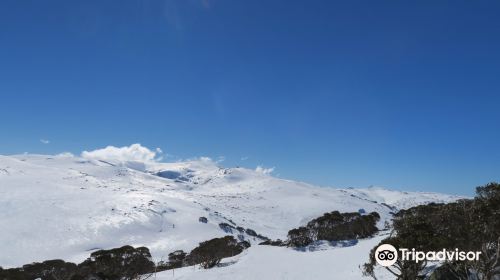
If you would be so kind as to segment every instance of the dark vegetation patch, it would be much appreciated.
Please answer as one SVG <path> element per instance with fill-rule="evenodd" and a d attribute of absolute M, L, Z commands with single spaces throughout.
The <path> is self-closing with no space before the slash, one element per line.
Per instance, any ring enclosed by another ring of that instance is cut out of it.
<path fill-rule="evenodd" d="M 245 230 L 246 234 L 247 234 L 251 236 L 256 237 L 257 235 L 257 234 L 254 230 L 250 229 L 247 229 Z"/>
<path fill-rule="evenodd" d="M 226 223 L 220 223 L 219 226 L 225 233 L 229 233 L 232 234 L 236 233 L 240 233 L 238 236 L 239 239 L 244 240 L 244 235 L 241 235 L 244 233 L 251 237 L 254 237 L 263 240 L 269 240 L 269 238 L 260 234 L 258 234 L 255 230 L 248 228 L 246 229 L 240 226 L 236 226 L 236 225 L 233 221 L 233 225 Z"/>
<path fill-rule="evenodd" d="M 264 237 L 265 241 L 258 244 L 260 245 L 279 246 L 286 246 L 305 249 L 306 246 L 312 245 L 322 241 L 328 241 L 332 244 L 346 245 L 337 241 L 348 241 L 347 244 L 351 244 L 359 238 L 366 238 L 372 236 L 379 231 L 375 224 L 380 220 L 380 215 L 376 212 L 372 212 L 368 214 L 364 215 L 364 209 L 360 209 L 358 212 L 346 213 L 341 213 L 337 211 L 326 213 L 322 216 L 312 220 L 304 226 L 290 230 L 288 233 L 288 239 L 284 241 L 280 240 L 274 240 Z"/>
<path fill-rule="evenodd" d="M 226 236 L 221 238 L 216 238 L 200 243 L 199 246 L 192 250 L 188 256 L 187 255 L 184 261 L 189 265 L 199 264 L 204 268 L 212 268 L 220 263 L 221 259 L 234 256 L 239 254 L 251 245 L 247 242 L 239 242 L 232 236 Z"/>
<path fill-rule="evenodd" d="M 140 275 L 154 272 L 155 266 L 148 249 L 144 247 L 134 248 L 130 246 L 123 247 L 109 250 L 102 250 L 92 253 L 88 259 L 78 265 L 60 260 L 51 260 L 40 263 L 34 263 L 26 265 L 20 268 L 16 268 L 4 270 L 0 269 L 0 280 L 31 280 L 39 278 L 43 280 L 121 280 L 135 279 Z"/>
<path fill-rule="evenodd" d="M 250 243 L 246 241 L 239 242 L 232 236 L 227 236 L 220 238 L 216 238 L 202 242 L 188 254 L 181 250 L 175 251 L 169 254 L 168 262 L 161 262 L 158 264 L 157 271 L 179 268 L 198 264 L 205 268 L 211 268 L 219 264 L 222 259 L 240 254 L 244 250 L 250 247 Z"/>
<path fill-rule="evenodd" d="M 269 240 L 271 239 L 267 240 L 263 242 L 259 243 L 259 245 L 263 245 L 276 246 L 285 246 L 288 244 L 280 239 L 274 240 Z"/>
<path fill-rule="evenodd" d="M 131 246 L 126 246 L 109 250 L 100 250 L 92 253 L 88 259 L 78 265 L 60 260 L 51 260 L 40 263 L 32 263 L 19 268 L 5 269 L 0 268 L 0 280 L 33 280 L 37 279 L 48 280 L 130 280 L 147 279 L 147 276 L 159 271 L 178 268 L 190 265 L 195 265 L 199 264 L 205 268 L 211 268 L 220 263 L 221 259 L 234 256 L 239 254 L 244 250 L 250 247 L 250 243 L 246 241 L 239 242 L 232 236 L 227 236 L 220 238 L 215 238 L 201 243 L 188 254 L 181 250 L 175 251 L 168 255 L 168 261 L 162 261 L 157 264 L 154 263 L 148 248 L 144 247 L 135 248 Z"/>
<path fill-rule="evenodd" d="M 380 218 L 379 214 L 375 212 L 365 215 L 363 215 L 357 212 L 347 213 L 341 213 L 337 211 L 334 211 L 330 213 L 326 213 L 322 216 L 312 220 L 305 226 L 290 230 L 288 234 L 287 246 L 300 247 L 306 246 L 318 240 L 335 241 L 365 238 L 373 236 L 378 230 L 376 223 Z"/>
<path fill-rule="evenodd" d="M 380 244 L 391 244 L 397 248 L 414 248 L 419 251 L 427 252 L 432 251 L 439 251 L 445 249 L 453 251 L 457 248 L 461 251 L 481 252 L 479 260 L 467 261 L 447 261 L 430 275 L 430 279 L 466 279 L 487 280 L 500 279 L 500 183 L 491 183 L 476 188 L 476 195 L 474 199 L 467 199 L 445 204 L 432 203 L 427 205 L 422 205 L 399 211 L 395 216 L 393 222 L 394 232 L 387 238 L 382 240 Z M 427 277 L 428 263 L 424 261 L 420 262 L 398 260 L 393 267 L 385 267 L 399 279 L 423 279 Z M 374 255 L 377 246 L 369 253 L 369 262 L 364 265 L 364 274 L 376 278 L 375 271 L 376 262 Z"/>
<path fill-rule="evenodd" d="M 157 264 L 157 270 L 160 271 L 172 269 L 179 268 L 183 267 L 185 265 L 184 261 L 187 255 L 188 254 L 181 250 L 178 250 L 171 253 L 169 253 L 167 262 L 162 261 Z"/>
<path fill-rule="evenodd" d="M 83 275 L 90 275 L 94 274 L 103 279 L 132 279 L 140 275 L 152 272 L 155 270 L 155 264 L 152 260 L 151 255 L 148 248 L 144 247 L 134 248 L 131 246 L 122 246 L 124 247 L 108 250 L 100 250 L 91 254 L 90 258 L 86 260 L 78 266 Z"/>
<path fill-rule="evenodd" d="M 236 229 L 235 227 L 227 223 L 220 223 L 219 226 L 225 233 L 233 233 L 233 230 Z"/>

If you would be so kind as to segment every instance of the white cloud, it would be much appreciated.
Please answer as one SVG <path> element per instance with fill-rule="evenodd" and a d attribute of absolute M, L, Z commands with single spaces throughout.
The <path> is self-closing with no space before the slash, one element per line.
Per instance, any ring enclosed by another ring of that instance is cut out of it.
<path fill-rule="evenodd" d="M 45 139 L 40 139 L 40 142 L 44 144 L 48 144 L 51 142 L 49 140 Z"/>
<path fill-rule="evenodd" d="M 203 162 L 213 162 L 212 158 L 204 156 L 200 157 L 196 159 Z"/>
<path fill-rule="evenodd" d="M 74 155 L 72 153 L 68 152 L 64 152 L 59 154 L 55 155 L 58 157 L 74 157 Z"/>
<path fill-rule="evenodd" d="M 240 161 L 241 159 L 241 161 L 245 161 L 249 159 L 249 157 L 247 156 L 243 156 L 245 157 L 241 157 Z"/>
<path fill-rule="evenodd" d="M 219 156 L 216 161 L 216 163 L 220 163 L 225 161 L 227 159 L 223 156 Z"/>
<path fill-rule="evenodd" d="M 112 146 L 108 146 L 104 148 L 91 151 L 83 151 L 81 156 L 88 159 L 93 159 L 109 161 L 116 162 L 128 162 L 132 161 L 137 162 L 153 162 L 158 161 L 162 158 L 157 158 L 157 156 L 163 152 L 158 148 L 154 150 L 151 150 L 137 143 L 129 146 L 119 147 Z"/>
<path fill-rule="evenodd" d="M 256 167 L 255 171 L 263 174 L 270 174 L 274 171 L 275 167 L 269 168 L 265 168 L 259 165 L 259 166 Z"/>

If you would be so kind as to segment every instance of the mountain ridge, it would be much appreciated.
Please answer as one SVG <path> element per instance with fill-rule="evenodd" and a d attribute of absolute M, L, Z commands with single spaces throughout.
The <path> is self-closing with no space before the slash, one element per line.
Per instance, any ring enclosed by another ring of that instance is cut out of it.
<path fill-rule="evenodd" d="M 57 258 L 78 262 L 84 259 L 90 251 L 127 245 L 148 246 L 156 259 L 164 258 L 169 252 L 180 249 L 189 251 L 202 241 L 226 235 L 219 224 L 226 223 L 252 230 L 260 235 L 273 239 L 286 239 L 288 230 L 302 225 L 326 212 L 337 211 L 343 212 L 374 211 L 382 215 L 378 227 L 383 228 L 386 222 L 390 222 L 391 212 L 424 203 L 453 201 L 461 197 L 441 194 L 392 191 L 380 188 L 352 189 L 321 188 L 305 183 L 282 179 L 253 170 L 242 168 L 225 168 L 206 158 L 195 160 L 170 163 L 154 162 L 110 162 L 67 155 L 26 155 L 0 156 L 0 224 L 7 225 L 0 235 L 4 253 L 0 257 L 0 266 L 12 267 L 36 261 Z M 253 236 L 242 236 L 254 245 L 262 240 Z M 199 217 L 207 217 L 208 223 L 199 223 Z"/>

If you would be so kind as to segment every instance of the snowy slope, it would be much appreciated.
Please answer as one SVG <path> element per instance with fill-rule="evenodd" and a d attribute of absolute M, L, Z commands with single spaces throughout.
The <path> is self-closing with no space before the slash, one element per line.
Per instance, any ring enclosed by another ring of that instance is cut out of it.
<path fill-rule="evenodd" d="M 360 268 L 367 260 L 368 252 L 382 240 L 384 236 L 378 236 L 368 240 L 361 240 L 356 246 L 336 248 L 312 252 L 302 252 L 283 247 L 263 246 L 254 246 L 235 257 L 224 259 L 221 266 L 208 270 L 197 267 L 187 267 L 170 271 L 161 272 L 156 275 L 156 280 L 242 280 L 267 279 L 278 280 L 282 279 L 293 280 L 316 279 L 362 279 L 362 273 Z M 377 276 L 381 279 L 394 279 L 388 272 L 382 269 L 377 269 Z"/>
<path fill-rule="evenodd" d="M 389 190 L 379 187 L 372 187 L 368 188 L 350 188 L 341 190 L 356 197 L 379 203 L 384 203 L 391 206 L 396 210 L 410 208 L 414 206 L 431 203 L 431 202 L 440 203 L 445 203 L 457 199 L 457 196 L 428 192 L 406 192 Z"/>
<path fill-rule="evenodd" d="M 357 189 L 344 189 L 322 188 L 303 183 L 280 179 L 252 170 L 241 168 L 223 168 L 208 159 L 171 163 L 147 162 L 118 162 L 94 160 L 71 156 L 20 155 L 16 156 L 0 156 L 0 242 L 1 246 L 0 267 L 12 267 L 36 261 L 58 258 L 79 263 L 95 249 L 119 247 L 126 244 L 149 247 L 156 259 L 165 259 L 169 252 L 179 249 L 189 251 L 202 241 L 227 234 L 219 228 L 218 223 L 233 223 L 273 239 L 286 239 L 287 231 L 304 224 L 308 221 L 330 211 L 352 212 L 363 208 L 366 212 L 376 211 L 381 215 L 380 228 L 389 220 L 395 208 L 403 208 L 430 201 L 451 201 L 457 197 L 438 194 L 395 192 L 379 188 Z M 288 254 L 285 248 L 263 248 L 255 246 L 240 259 L 250 262 L 261 254 L 271 257 L 275 254 Z M 290 252 L 298 262 L 311 253 L 311 260 L 338 254 L 335 248 L 327 252 Z M 364 241 L 354 247 L 364 252 L 358 261 L 363 262 L 368 252 L 361 245 Z M 202 216 L 209 218 L 207 225 L 197 220 Z M 262 241 L 245 235 L 254 245 Z"/>

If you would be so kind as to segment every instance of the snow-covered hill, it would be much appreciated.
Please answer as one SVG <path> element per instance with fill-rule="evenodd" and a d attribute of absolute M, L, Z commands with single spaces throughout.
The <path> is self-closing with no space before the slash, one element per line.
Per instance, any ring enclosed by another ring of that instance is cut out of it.
<path fill-rule="evenodd" d="M 359 266 L 367 261 L 367 253 L 382 240 L 384 236 L 378 236 L 371 239 L 360 241 L 357 245 L 350 247 L 342 247 L 305 253 L 282 247 L 264 246 L 254 246 L 234 257 L 225 259 L 221 266 L 207 270 L 197 267 L 187 267 L 173 271 L 164 271 L 156 275 L 156 280 L 253 280 L 258 279 L 279 280 L 283 279 L 292 280 L 316 279 L 325 280 L 329 279 L 352 280 L 358 280 L 363 278 Z M 376 271 L 379 279 L 395 279 L 390 273 L 379 266 Z"/>
<path fill-rule="evenodd" d="M 380 188 L 354 189 L 320 188 L 304 183 L 275 178 L 264 172 L 241 168 L 223 168 L 213 161 L 206 159 L 169 163 L 150 161 L 110 161 L 66 155 L 51 156 L 43 155 L 19 155 L 15 156 L 0 156 L 0 267 L 13 267 L 36 261 L 58 258 L 79 263 L 95 249 L 119 247 L 126 244 L 136 246 L 147 246 L 157 260 L 166 258 L 168 253 L 178 249 L 189 251 L 202 241 L 228 234 L 219 227 L 220 222 L 251 229 L 261 235 L 274 239 L 286 239 L 287 231 L 304 224 L 308 221 L 330 211 L 353 212 L 363 209 L 367 212 L 376 211 L 381 215 L 380 228 L 391 218 L 391 211 L 433 201 L 444 202 L 454 200 L 454 196 L 431 193 L 415 193 L 392 191 Z M 240 258 L 251 264 L 257 254 L 282 254 L 286 248 L 253 248 Z M 311 254 L 311 261 L 329 253 L 307 252 L 294 252 L 289 256 L 302 260 L 306 254 Z M 355 245 L 357 249 L 351 253 L 363 251 L 356 263 L 364 262 L 368 253 L 363 246 Z M 254 245 L 263 240 L 245 235 Z M 199 222 L 200 217 L 207 217 L 208 223 Z"/>

